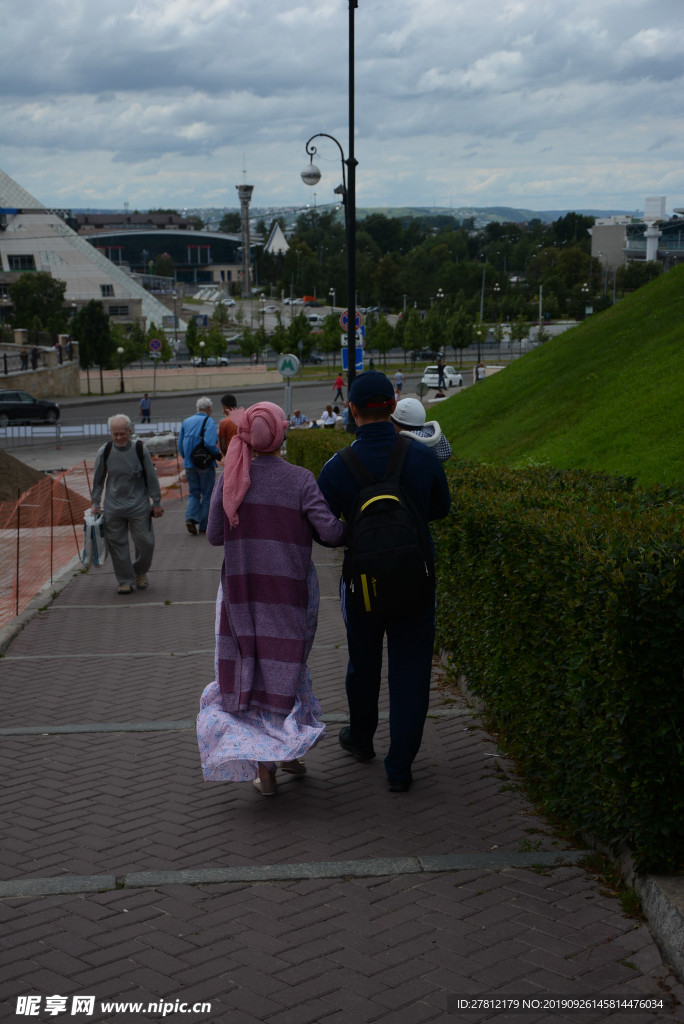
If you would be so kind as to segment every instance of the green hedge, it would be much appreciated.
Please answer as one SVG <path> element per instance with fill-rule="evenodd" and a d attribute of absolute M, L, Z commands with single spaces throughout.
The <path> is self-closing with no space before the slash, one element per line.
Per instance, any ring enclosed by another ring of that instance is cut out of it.
<path fill-rule="evenodd" d="M 305 467 L 313 472 L 317 478 L 323 466 L 337 451 L 351 443 L 355 439 L 349 432 L 326 429 L 298 429 L 289 431 L 287 439 L 287 460 L 293 464 Z"/>
<path fill-rule="evenodd" d="M 628 842 L 640 869 L 670 871 L 684 864 L 684 555 L 681 530 L 684 494 L 663 488 L 637 490 L 632 481 L 588 473 L 536 468 L 518 470 L 460 463 L 449 470 L 454 505 L 448 518 L 434 526 L 438 563 L 438 643 L 450 653 L 453 670 L 464 675 L 473 691 L 484 698 L 498 726 L 502 747 L 516 758 L 535 796 L 554 814 L 614 846 Z"/>

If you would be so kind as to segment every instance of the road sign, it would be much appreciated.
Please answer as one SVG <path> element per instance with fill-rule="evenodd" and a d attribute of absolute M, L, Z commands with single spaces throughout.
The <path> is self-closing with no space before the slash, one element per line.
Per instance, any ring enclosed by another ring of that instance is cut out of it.
<path fill-rule="evenodd" d="M 365 334 L 361 332 L 357 332 L 355 337 L 356 343 L 356 348 L 365 348 Z M 348 341 L 347 334 L 343 333 L 341 336 L 341 346 L 343 349 L 348 347 Z"/>
<path fill-rule="evenodd" d="M 429 392 L 429 386 L 421 380 L 415 386 L 415 393 L 421 398 Z"/>
<path fill-rule="evenodd" d="M 288 378 L 294 376 L 299 371 L 300 362 L 296 355 L 290 354 L 281 354 L 278 358 L 276 364 L 277 369 L 283 377 Z"/>
<path fill-rule="evenodd" d="M 159 352 L 150 352 L 150 358 L 156 359 L 160 359 L 161 357 L 161 353 Z"/>
<path fill-rule="evenodd" d="M 162 347 L 162 343 L 160 339 L 155 338 L 150 340 L 149 347 L 151 352 L 160 352 Z"/>
<path fill-rule="evenodd" d="M 344 310 L 340 317 L 340 322 L 343 329 L 346 332 L 348 328 L 349 320 L 348 310 Z M 361 328 L 361 314 L 356 310 L 355 321 L 355 327 L 357 331 Z"/>
<path fill-rule="evenodd" d="M 356 357 L 355 368 L 357 372 L 362 372 L 364 368 L 363 361 L 363 348 L 356 348 Z M 348 348 L 342 348 L 342 356 L 343 368 L 346 372 L 348 369 Z"/>

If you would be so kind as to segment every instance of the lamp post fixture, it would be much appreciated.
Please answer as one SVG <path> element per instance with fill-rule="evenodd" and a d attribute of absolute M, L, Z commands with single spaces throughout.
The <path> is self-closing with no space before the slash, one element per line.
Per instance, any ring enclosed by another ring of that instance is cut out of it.
<path fill-rule="evenodd" d="M 584 311 L 585 317 L 587 314 L 589 295 L 590 291 L 588 283 L 585 282 L 581 289 L 581 293 L 584 305 Z"/>
<path fill-rule="evenodd" d="M 329 290 L 329 296 L 331 299 L 331 313 L 334 313 L 336 302 L 336 295 L 335 288 L 331 287 Z"/>
<path fill-rule="evenodd" d="M 477 361 L 479 365 L 481 358 L 481 345 L 482 331 L 478 329 L 477 333 L 477 340 L 478 352 Z"/>
<path fill-rule="evenodd" d="M 442 288 L 440 286 L 437 291 L 436 296 L 437 300 L 441 303 L 445 296 Z"/>
<path fill-rule="evenodd" d="M 358 0 L 348 0 L 349 8 L 348 33 L 348 65 L 349 69 L 348 94 L 349 124 L 348 156 L 345 160 L 343 148 L 337 139 L 327 133 L 317 133 L 306 142 L 306 152 L 310 157 L 310 164 L 302 172 L 301 176 L 306 185 L 316 186 L 322 176 L 319 168 L 313 164 L 313 157 L 317 152 L 316 147 L 311 145 L 314 139 L 322 137 L 331 139 L 339 147 L 342 166 L 342 184 L 336 187 L 334 193 L 340 196 L 345 209 L 347 261 L 348 365 L 348 390 L 356 377 L 355 362 L 356 276 L 356 169 L 358 162 L 355 157 L 354 150 L 355 87 L 354 78 L 355 10 L 358 6 Z M 355 433 L 355 425 L 352 420 L 347 429 Z"/>
<path fill-rule="evenodd" d="M 260 301 L 262 321 L 262 327 L 265 331 L 265 295 L 262 293 L 260 296 Z"/>
<path fill-rule="evenodd" d="M 499 308 L 498 304 L 501 290 L 499 283 L 497 282 L 494 287 L 494 291 L 496 307 L 497 321 L 498 319 Z"/>
<path fill-rule="evenodd" d="M 124 351 L 123 347 L 120 346 L 116 349 L 119 356 L 120 370 L 120 393 L 125 393 L 124 379 L 123 374 L 123 367 L 122 358 Z"/>
<path fill-rule="evenodd" d="M 205 343 L 204 341 L 200 341 L 199 343 L 201 359 L 201 365 L 203 368 L 204 364 L 204 355 Z"/>

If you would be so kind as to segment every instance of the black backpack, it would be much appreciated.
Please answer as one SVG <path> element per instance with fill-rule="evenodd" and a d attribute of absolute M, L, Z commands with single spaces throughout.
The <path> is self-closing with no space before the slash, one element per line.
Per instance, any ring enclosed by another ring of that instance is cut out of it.
<path fill-rule="evenodd" d="M 144 485 L 146 490 L 148 490 L 147 475 L 144 460 L 144 448 L 142 440 L 137 439 L 135 445 L 136 453 L 141 466 Z M 110 455 L 114 441 L 110 441 L 106 443 L 103 453 L 103 460 L 105 475 L 107 474 L 107 461 Z"/>
<path fill-rule="evenodd" d="M 400 484 L 401 474 L 412 440 L 404 435 L 397 435 L 384 478 L 380 482 L 372 476 L 350 446 L 337 453 L 359 484 L 360 490 L 354 502 L 347 524 L 347 538 L 343 567 L 343 577 L 359 613 L 404 617 L 434 606 L 435 582 L 434 560 L 428 531 L 407 494 Z"/>
<path fill-rule="evenodd" d="M 204 440 L 204 433 L 209 416 L 205 414 L 205 419 L 202 425 L 200 439 L 198 443 L 193 449 L 190 456 L 192 462 L 195 467 L 201 470 L 208 469 L 213 463 L 215 458 L 205 445 Z"/>

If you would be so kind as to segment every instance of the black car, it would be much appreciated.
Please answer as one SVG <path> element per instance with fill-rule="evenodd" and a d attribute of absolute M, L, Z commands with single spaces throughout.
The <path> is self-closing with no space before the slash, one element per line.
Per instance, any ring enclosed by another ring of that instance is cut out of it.
<path fill-rule="evenodd" d="M 53 424 L 57 422 L 60 416 L 60 410 L 57 403 L 47 400 L 35 398 L 25 391 L 16 391 L 0 390 L 0 428 L 7 427 L 10 423 L 17 424 L 39 422 Z"/>
<path fill-rule="evenodd" d="M 306 361 L 315 365 L 320 365 L 324 363 L 324 358 L 318 354 L 312 353 Z"/>

